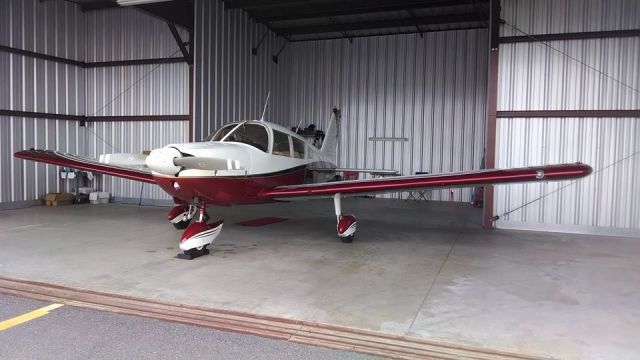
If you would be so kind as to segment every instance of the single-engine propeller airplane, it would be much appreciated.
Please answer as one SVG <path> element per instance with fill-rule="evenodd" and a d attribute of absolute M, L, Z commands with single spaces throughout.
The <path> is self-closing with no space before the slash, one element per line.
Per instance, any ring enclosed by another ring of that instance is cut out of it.
<path fill-rule="evenodd" d="M 335 172 L 348 171 L 382 173 L 389 171 L 369 169 L 345 169 L 336 167 L 336 153 L 341 112 L 334 108 L 321 147 L 317 147 L 296 132 L 279 125 L 261 120 L 249 120 L 227 124 L 200 142 L 172 144 L 151 151 L 148 156 L 140 154 L 113 154 L 101 155 L 99 161 L 49 150 L 23 150 L 14 154 L 18 158 L 89 171 L 158 185 L 173 198 L 176 205 L 168 212 L 168 219 L 177 229 L 185 229 L 179 243 L 185 257 L 191 259 L 208 253 L 207 246 L 211 245 L 222 229 L 223 220 L 210 221 L 206 209 L 207 204 L 226 206 L 238 204 L 253 204 L 283 201 L 294 198 L 333 197 L 339 238 L 344 242 L 352 242 L 356 231 L 356 216 L 342 214 L 341 197 L 346 196 L 430 188 L 468 187 L 492 184 L 575 179 L 589 175 L 593 171 L 589 165 L 578 163 L 503 169 L 489 169 L 450 173 L 409 176 L 397 176 L 360 180 L 336 181 Z"/>

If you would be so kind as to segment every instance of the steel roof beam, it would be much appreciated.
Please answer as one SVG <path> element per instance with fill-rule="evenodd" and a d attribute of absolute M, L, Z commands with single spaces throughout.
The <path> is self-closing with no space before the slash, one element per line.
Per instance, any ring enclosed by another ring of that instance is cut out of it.
<path fill-rule="evenodd" d="M 330 4 L 320 4 L 310 3 L 303 6 L 298 4 L 295 6 L 250 10 L 252 16 L 257 23 L 267 23 L 280 21 L 317 18 L 350 15 L 366 14 L 380 12 L 435 8 L 468 5 L 473 4 L 475 0 L 445 0 L 425 2 L 407 1 L 399 1 L 391 3 L 387 2 L 373 2 L 369 0 L 358 0 L 344 3 L 340 5 Z"/>
<path fill-rule="evenodd" d="M 286 36 L 306 34 L 312 34 L 336 32 L 341 32 L 358 30 L 377 29 L 399 27 L 408 27 L 434 25 L 452 23 L 460 23 L 482 21 L 482 18 L 477 12 L 471 13 L 442 15 L 401 19 L 348 23 L 339 23 L 293 27 L 272 27 L 272 30 L 281 36 Z"/>
<path fill-rule="evenodd" d="M 293 5 L 300 4 L 300 0 L 224 0 L 224 9 L 246 9 L 258 7 L 266 7 L 286 5 Z M 338 1 L 334 1 L 335 3 L 339 3 Z"/>
<path fill-rule="evenodd" d="M 500 37 L 500 43 L 510 43 L 531 42 L 548 41 L 571 40 L 593 39 L 610 38 L 635 37 L 640 36 L 640 29 L 630 29 L 628 30 L 598 31 L 588 32 L 559 33 L 547 34 L 537 34 L 516 36 Z"/>
<path fill-rule="evenodd" d="M 353 39 L 392 35 L 396 35 L 421 34 L 433 32 L 437 32 L 455 30 L 466 30 L 481 29 L 485 29 L 488 27 L 485 25 L 475 25 L 462 28 L 445 29 L 441 30 L 418 31 L 414 28 L 413 30 L 407 31 L 401 31 L 387 32 L 371 34 L 349 34 L 349 36 L 324 36 L 305 38 L 290 38 L 290 42 L 304 42 L 328 40 Z"/>
<path fill-rule="evenodd" d="M 116 8 L 120 7 L 115 0 L 98 0 L 89 3 L 87 2 L 77 3 L 80 5 L 82 13 L 83 12 L 101 10 Z"/>

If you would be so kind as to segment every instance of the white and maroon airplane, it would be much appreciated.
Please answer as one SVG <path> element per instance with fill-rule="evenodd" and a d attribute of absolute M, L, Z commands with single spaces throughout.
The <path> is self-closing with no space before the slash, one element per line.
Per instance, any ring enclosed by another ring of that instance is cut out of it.
<path fill-rule="evenodd" d="M 589 165 L 577 163 L 506 169 L 489 169 L 452 173 L 409 176 L 397 176 L 363 180 L 333 181 L 336 172 L 349 171 L 384 173 L 384 170 L 344 169 L 335 167 L 340 111 L 334 108 L 324 141 L 319 149 L 302 136 L 284 127 L 261 120 L 240 121 L 226 125 L 200 142 L 173 144 L 151 151 L 150 155 L 114 154 L 102 155 L 98 161 L 49 150 L 27 150 L 16 152 L 15 157 L 155 184 L 173 197 L 176 204 L 168 213 L 168 220 L 177 228 L 185 230 L 178 245 L 188 259 L 208 253 L 207 248 L 221 232 L 223 220 L 209 222 L 205 204 L 227 206 L 238 204 L 251 204 L 266 203 L 298 198 L 333 197 L 337 222 L 337 233 L 343 242 L 352 242 L 356 229 L 356 218 L 352 215 L 342 215 L 341 198 L 345 196 L 430 188 L 470 187 L 491 184 L 575 179 L 589 175 L 593 171 Z"/>

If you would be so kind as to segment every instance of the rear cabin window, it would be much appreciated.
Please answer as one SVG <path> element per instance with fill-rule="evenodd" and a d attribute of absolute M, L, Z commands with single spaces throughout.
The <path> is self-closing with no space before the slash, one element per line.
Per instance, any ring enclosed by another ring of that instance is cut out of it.
<path fill-rule="evenodd" d="M 294 158 L 304 159 L 305 157 L 305 143 L 301 140 L 294 137 L 292 137 L 293 147 L 293 154 Z"/>
<path fill-rule="evenodd" d="M 289 141 L 289 136 L 286 134 L 275 130 L 273 131 L 274 139 L 272 155 L 277 155 L 291 157 L 291 153 Z"/>

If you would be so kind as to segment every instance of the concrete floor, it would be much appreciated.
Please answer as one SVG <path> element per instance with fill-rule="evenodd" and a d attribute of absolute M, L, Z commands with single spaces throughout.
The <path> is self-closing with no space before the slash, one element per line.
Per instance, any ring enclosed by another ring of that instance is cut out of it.
<path fill-rule="evenodd" d="M 321 200 L 295 203 L 210 209 L 211 217 L 224 216 L 225 226 L 209 256 L 192 261 L 174 259 L 180 233 L 164 220 L 167 209 L 118 205 L 84 205 L 56 208 L 38 207 L 0 212 L 0 275 L 22 278 L 190 304 L 341 325 L 497 349 L 572 359 L 640 359 L 640 347 L 635 340 L 640 334 L 640 239 L 568 234 L 478 229 L 481 211 L 463 204 L 354 198 L 344 200 L 343 211 L 359 216 L 358 232 L 354 244 L 343 244 L 336 240 L 332 201 Z M 234 223 L 264 216 L 286 216 L 290 220 L 262 227 L 242 227 Z"/>

